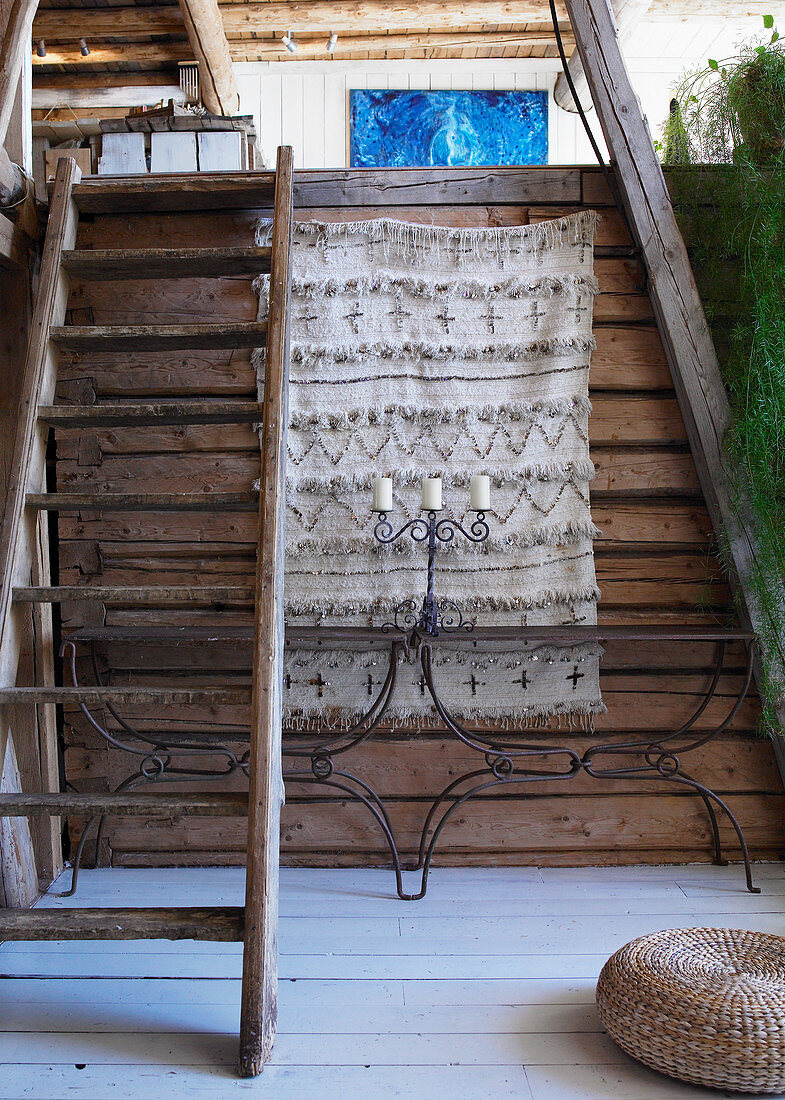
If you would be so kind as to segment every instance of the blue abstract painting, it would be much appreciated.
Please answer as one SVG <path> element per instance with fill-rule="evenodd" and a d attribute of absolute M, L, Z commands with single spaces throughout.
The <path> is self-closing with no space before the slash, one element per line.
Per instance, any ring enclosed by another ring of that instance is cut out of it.
<path fill-rule="evenodd" d="M 536 91 L 397 91 L 356 89 L 350 91 L 350 167 L 385 167 L 539 165 L 548 163 L 548 112 L 547 93 Z"/>

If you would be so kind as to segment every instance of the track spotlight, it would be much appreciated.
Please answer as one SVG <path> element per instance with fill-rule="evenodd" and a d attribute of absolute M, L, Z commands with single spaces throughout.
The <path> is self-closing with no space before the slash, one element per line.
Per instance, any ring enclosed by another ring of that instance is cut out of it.
<path fill-rule="evenodd" d="M 36 52 L 37 57 L 45 57 L 47 52 L 44 38 L 37 41 Z"/>
<path fill-rule="evenodd" d="M 297 51 L 298 47 L 297 43 L 292 39 L 291 31 L 287 31 L 287 33 L 281 37 L 281 41 L 290 53 L 294 53 Z"/>
<path fill-rule="evenodd" d="M 79 41 L 80 51 L 81 55 L 85 57 L 90 55 L 90 50 L 85 38 L 83 36 Z"/>
<path fill-rule="evenodd" d="M 327 52 L 331 55 L 333 54 L 336 48 L 338 38 L 337 34 L 333 31 L 331 31 L 329 38 L 326 44 L 326 48 Z"/>

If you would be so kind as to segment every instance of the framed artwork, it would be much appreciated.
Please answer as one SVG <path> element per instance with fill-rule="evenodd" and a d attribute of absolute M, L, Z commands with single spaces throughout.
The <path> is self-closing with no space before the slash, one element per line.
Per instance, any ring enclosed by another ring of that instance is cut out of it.
<path fill-rule="evenodd" d="M 548 100 L 546 91 L 400 91 L 353 89 L 350 93 L 350 167 L 386 167 L 536 165 L 546 164 L 548 152 Z"/>

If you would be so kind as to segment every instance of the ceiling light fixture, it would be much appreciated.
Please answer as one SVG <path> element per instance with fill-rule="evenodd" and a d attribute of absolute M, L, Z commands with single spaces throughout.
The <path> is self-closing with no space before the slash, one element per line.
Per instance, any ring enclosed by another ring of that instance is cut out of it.
<path fill-rule="evenodd" d="M 326 44 L 326 49 L 329 54 L 332 55 L 336 49 L 338 38 L 337 34 L 331 30 L 329 38 Z"/>
<path fill-rule="evenodd" d="M 37 41 L 36 52 L 37 57 L 46 57 L 46 47 L 44 38 Z"/>
<path fill-rule="evenodd" d="M 83 36 L 79 41 L 80 51 L 81 55 L 85 57 L 90 55 L 90 50 L 85 38 Z"/>
<path fill-rule="evenodd" d="M 297 43 L 293 40 L 291 31 L 287 31 L 287 33 L 281 37 L 281 41 L 290 53 L 294 53 L 297 51 L 298 47 Z"/>

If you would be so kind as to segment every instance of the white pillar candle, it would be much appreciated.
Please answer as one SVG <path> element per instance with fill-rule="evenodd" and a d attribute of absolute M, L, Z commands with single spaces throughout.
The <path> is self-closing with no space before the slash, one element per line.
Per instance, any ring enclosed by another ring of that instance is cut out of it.
<path fill-rule="evenodd" d="M 422 482 L 422 509 L 429 511 L 438 511 L 442 509 L 442 480 L 439 476 L 434 478 L 424 478 Z"/>
<path fill-rule="evenodd" d="M 470 509 L 478 511 L 488 511 L 490 508 L 490 477 L 487 475 L 472 475 L 470 482 Z"/>
<path fill-rule="evenodd" d="M 393 483 L 391 478 L 387 477 L 375 477 L 373 480 L 373 504 L 372 511 L 377 512 L 387 512 L 392 510 L 393 504 Z"/>

